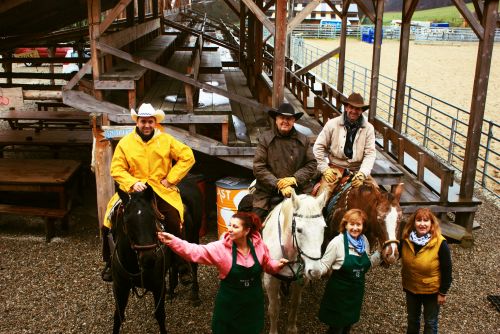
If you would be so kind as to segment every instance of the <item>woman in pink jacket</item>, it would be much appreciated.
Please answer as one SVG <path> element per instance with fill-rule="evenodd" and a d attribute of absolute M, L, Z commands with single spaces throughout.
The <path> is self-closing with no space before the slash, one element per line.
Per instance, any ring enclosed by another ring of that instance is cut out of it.
<path fill-rule="evenodd" d="M 187 260 L 201 264 L 214 265 L 218 268 L 221 281 L 216 298 L 214 311 L 212 319 L 212 331 L 216 334 L 234 333 L 247 334 L 256 334 L 262 332 L 264 325 L 264 297 L 261 280 L 261 275 L 263 271 L 270 274 L 278 273 L 288 261 L 286 259 L 274 260 L 270 258 L 268 248 L 264 243 L 259 232 L 261 225 L 260 219 L 253 213 L 240 212 L 232 216 L 228 228 L 228 232 L 224 234 L 222 239 L 205 245 L 200 245 L 189 243 L 168 233 L 160 232 L 159 239 L 176 253 Z"/>

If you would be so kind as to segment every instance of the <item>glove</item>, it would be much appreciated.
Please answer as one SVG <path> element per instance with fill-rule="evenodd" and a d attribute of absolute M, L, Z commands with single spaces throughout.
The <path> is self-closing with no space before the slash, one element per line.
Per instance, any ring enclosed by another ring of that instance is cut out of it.
<path fill-rule="evenodd" d="M 342 176 L 341 172 L 338 169 L 334 168 L 327 168 L 323 174 L 323 175 L 325 179 L 328 183 L 336 183 Z"/>
<path fill-rule="evenodd" d="M 295 177 L 286 177 L 278 180 L 277 185 L 278 189 L 280 190 L 286 187 L 294 185 L 297 185 L 297 182 Z"/>
<path fill-rule="evenodd" d="M 354 176 L 351 181 L 353 187 L 357 188 L 357 187 L 361 186 L 364 182 L 366 178 L 364 174 L 363 173 L 358 171 Z"/>
<path fill-rule="evenodd" d="M 293 189 L 291 186 L 286 186 L 288 187 L 285 187 L 281 189 L 280 190 L 282 194 L 285 198 L 289 198 L 291 196 Z"/>

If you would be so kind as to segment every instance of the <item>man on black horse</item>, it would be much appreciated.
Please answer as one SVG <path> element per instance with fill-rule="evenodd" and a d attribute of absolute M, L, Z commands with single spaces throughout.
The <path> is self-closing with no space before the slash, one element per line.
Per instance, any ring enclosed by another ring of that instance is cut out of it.
<path fill-rule="evenodd" d="M 194 156 L 191 148 L 177 140 L 172 136 L 162 131 L 160 124 L 166 114 L 161 110 L 155 110 L 152 105 L 144 103 L 139 107 L 137 114 L 133 108 L 130 115 L 136 123 L 135 130 L 121 139 L 116 147 L 111 164 L 111 175 L 124 192 L 139 192 L 145 190 L 148 185 L 154 190 L 157 209 L 164 216 L 163 223 L 165 229 L 176 236 L 180 236 L 184 213 L 184 209 L 180 194 L 176 185 L 185 177 L 195 162 Z M 111 253 L 108 238 L 109 230 L 111 226 L 111 217 L 119 199 L 118 194 L 115 194 L 108 203 L 103 230 L 103 256 L 106 266 L 102 272 L 102 278 L 106 281 L 112 281 L 110 266 Z M 184 262 L 180 267 L 181 281 L 190 281 L 189 267 Z"/>
<path fill-rule="evenodd" d="M 257 146 L 253 163 L 253 170 L 256 181 L 255 190 L 253 194 L 253 211 L 264 221 L 268 213 L 286 197 L 290 197 L 293 187 L 297 194 L 310 193 L 314 185 L 313 180 L 316 173 L 317 164 L 312 151 L 309 139 L 303 134 L 298 132 L 294 127 L 295 121 L 299 119 L 304 113 L 296 112 L 291 104 L 284 103 L 279 106 L 278 110 L 270 109 L 269 114 L 275 121 L 275 127 L 262 135 Z"/>
<path fill-rule="evenodd" d="M 318 164 L 318 169 L 323 175 L 321 182 L 323 186 L 326 182 L 331 190 L 337 185 L 341 178 L 349 172 L 354 173 L 350 183 L 354 187 L 360 187 L 370 174 L 376 158 L 375 139 L 374 128 L 363 115 L 363 111 L 368 109 L 370 105 L 365 105 L 362 96 L 357 93 L 352 93 L 348 98 L 343 100 L 344 110 L 343 114 L 328 121 L 321 132 L 318 136 L 313 148 L 313 151 Z"/>

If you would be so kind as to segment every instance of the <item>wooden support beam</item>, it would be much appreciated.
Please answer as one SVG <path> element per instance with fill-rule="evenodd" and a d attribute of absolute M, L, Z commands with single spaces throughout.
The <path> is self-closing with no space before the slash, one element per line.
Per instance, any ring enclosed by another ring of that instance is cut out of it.
<path fill-rule="evenodd" d="M 483 18 L 483 14 L 484 6 L 483 2 L 478 0 L 472 0 L 474 6 L 476 17 L 478 18 L 479 22 L 482 22 Z"/>
<path fill-rule="evenodd" d="M 398 132 L 401 132 L 402 128 L 403 112 L 405 95 L 409 48 L 410 32 L 411 18 L 418 2 L 418 0 L 404 0 L 402 11 L 402 20 L 400 42 L 397 79 L 396 93 L 393 124 L 393 128 Z"/>
<path fill-rule="evenodd" d="M 102 34 L 125 9 L 132 0 L 120 0 L 120 1 L 109 13 L 104 19 L 101 23 L 99 27 L 100 34 Z"/>
<path fill-rule="evenodd" d="M 294 17 L 287 25 L 287 34 L 290 34 L 293 30 L 297 26 L 318 6 L 321 1 L 322 0 L 313 0 Z"/>
<path fill-rule="evenodd" d="M 377 105 L 378 97 L 378 90 L 380 70 L 381 49 L 382 41 L 383 16 L 384 8 L 384 0 L 378 0 L 376 5 L 375 26 L 375 36 L 373 46 L 372 67 L 371 74 L 370 97 L 370 106 L 368 118 L 372 122 L 376 116 Z"/>
<path fill-rule="evenodd" d="M 403 3 L 402 21 L 405 22 L 410 23 L 411 21 L 411 19 L 417 6 L 419 0 L 404 0 Z"/>
<path fill-rule="evenodd" d="M 82 67 L 73 77 L 62 89 L 64 91 L 71 90 L 83 77 L 87 72 L 92 65 L 92 60 L 88 60 Z"/>
<path fill-rule="evenodd" d="M 100 35 L 99 29 L 100 25 L 101 5 L 100 0 L 87 0 L 88 12 L 88 19 L 90 47 L 91 53 L 92 74 L 94 80 L 98 80 L 100 76 L 101 70 L 99 62 L 100 60 L 100 53 L 96 46 L 97 41 Z M 94 90 L 94 94 L 97 99 L 100 100 L 102 99 L 102 92 Z M 82 71 L 80 69 L 79 73 Z M 75 77 L 79 76 L 77 74 Z"/>
<path fill-rule="evenodd" d="M 468 8 L 465 3 L 464 0 L 453 0 L 454 3 L 456 7 L 463 17 L 467 22 L 480 40 L 482 40 L 484 36 L 484 30 L 480 22 Z"/>
<path fill-rule="evenodd" d="M 340 48 L 339 57 L 337 83 L 337 88 L 339 92 L 344 93 L 345 66 L 346 55 L 346 49 L 347 27 L 347 14 L 340 17 L 342 21 L 341 27 L 340 40 Z M 339 94 L 336 99 L 336 103 L 335 104 L 336 108 L 340 108 L 341 103 Z M 350 1 L 345 1 L 344 6 L 349 5 Z"/>
<path fill-rule="evenodd" d="M 97 43 L 96 46 L 103 52 L 111 54 L 117 57 L 139 65 L 154 71 L 165 75 L 205 90 L 209 92 L 218 94 L 228 98 L 229 99 L 256 109 L 263 111 L 268 111 L 268 107 L 253 100 L 227 91 L 205 83 L 197 81 L 183 74 L 159 65 L 155 63 L 139 57 L 137 57 L 108 45 L 101 43 Z"/>
<path fill-rule="evenodd" d="M 460 188 L 460 196 L 466 199 L 472 199 L 474 187 L 477 163 L 481 140 L 481 130 L 483 122 L 486 98 L 488 86 L 488 79 L 490 71 L 496 25 L 498 18 L 498 0 L 486 0 L 484 5 L 483 20 L 485 33 L 483 38 L 479 43 L 471 105 L 463 170 Z"/>
<path fill-rule="evenodd" d="M 235 15 L 239 17 L 240 13 L 239 9 L 236 5 L 232 0 L 224 0 L 224 1 L 228 7 L 232 10 Z"/>
<path fill-rule="evenodd" d="M 337 48 L 329 52 L 321 57 L 310 64 L 294 72 L 295 75 L 299 76 L 305 73 L 319 65 L 325 61 L 338 54 L 339 54 L 341 48 L 337 46 Z"/>
<path fill-rule="evenodd" d="M 275 4 L 275 0 L 270 0 L 272 1 L 267 2 L 263 8 L 263 10 L 261 10 L 265 13 L 268 10 Z"/>
<path fill-rule="evenodd" d="M 375 23 L 375 15 L 374 10 L 372 5 L 371 7 L 373 8 L 370 8 L 364 0 L 353 0 L 358 6 L 365 15 L 369 18 L 372 23 Z M 344 16 L 347 14 L 348 6 L 345 6 L 345 3 L 343 6 L 343 11 L 342 16 Z"/>
<path fill-rule="evenodd" d="M 247 7 L 266 28 L 273 35 L 275 35 L 275 28 L 273 24 L 267 17 L 263 11 L 251 0 L 242 0 L 240 1 L 244 2 Z"/>
<path fill-rule="evenodd" d="M 336 7 L 331 0 L 324 0 L 325 3 L 329 5 L 329 6 L 334 12 L 338 17 L 342 17 L 342 14 L 341 13 Z"/>
<path fill-rule="evenodd" d="M 273 75 L 273 107 L 276 108 L 284 101 L 284 88 L 285 74 L 286 28 L 286 10 L 287 0 L 276 0 L 275 23 L 276 30 L 274 41 L 274 52 Z"/>
<path fill-rule="evenodd" d="M 102 227 L 104 222 L 105 214 L 108 202 L 115 192 L 114 181 L 111 176 L 110 167 L 113 153 L 111 142 L 104 140 L 103 132 L 97 128 L 94 119 L 93 124 L 93 135 L 95 139 L 95 146 L 93 152 L 94 170 L 96 182 L 97 196 L 97 208 L 98 212 L 99 226 Z"/>

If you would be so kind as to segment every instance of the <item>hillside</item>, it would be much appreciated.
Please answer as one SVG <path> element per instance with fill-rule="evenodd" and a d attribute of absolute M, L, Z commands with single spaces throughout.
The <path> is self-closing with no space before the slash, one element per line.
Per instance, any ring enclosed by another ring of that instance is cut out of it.
<path fill-rule="evenodd" d="M 431 9 L 421 10 L 416 10 L 412 18 L 412 21 L 420 21 L 443 22 L 449 22 L 451 26 L 461 26 L 464 20 L 459 12 L 456 7 L 452 5 L 452 6 Z M 385 10 L 383 18 L 384 25 L 389 25 L 392 20 L 397 20 L 401 19 L 401 11 L 389 12 Z M 474 10 L 473 4 L 470 3 L 466 5 L 471 11 L 475 11 Z"/>
<path fill-rule="evenodd" d="M 417 6 L 417 10 L 422 10 L 438 8 L 449 6 L 452 6 L 453 4 L 452 0 L 420 0 Z M 387 0 L 384 6 L 385 11 L 389 12 L 396 11 L 401 11 L 403 0 Z M 466 3 L 470 3 L 472 0 L 465 0 Z"/>

